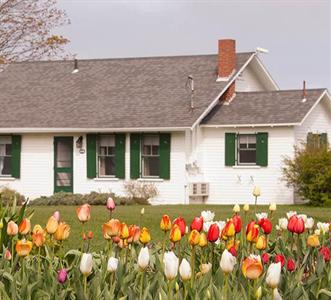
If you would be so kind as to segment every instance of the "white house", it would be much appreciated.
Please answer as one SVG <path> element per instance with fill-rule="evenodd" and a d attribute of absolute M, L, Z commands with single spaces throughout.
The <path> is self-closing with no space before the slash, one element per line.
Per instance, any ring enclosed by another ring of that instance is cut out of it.
<path fill-rule="evenodd" d="M 318 135 L 322 143 L 331 135 L 331 96 L 325 89 L 280 90 L 258 57 L 258 52 L 236 53 L 234 40 L 220 40 L 218 55 L 208 55 L 113 59 L 97 59 L 74 61 L 48 61 L 12 63 L 0 75 L 0 186 L 8 186 L 33 199 L 43 195 L 47 196 L 59 191 L 86 193 L 93 191 L 112 191 L 118 194 L 123 193 L 123 183 L 129 179 L 156 183 L 160 195 L 152 201 L 156 204 L 189 203 L 202 201 L 215 204 L 240 203 L 250 200 L 253 186 L 260 185 L 263 192 L 259 203 L 294 203 L 294 193 L 281 179 L 281 169 L 283 157 L 293 155 L 293 146 L 306 140 L 308 134 Z"/>

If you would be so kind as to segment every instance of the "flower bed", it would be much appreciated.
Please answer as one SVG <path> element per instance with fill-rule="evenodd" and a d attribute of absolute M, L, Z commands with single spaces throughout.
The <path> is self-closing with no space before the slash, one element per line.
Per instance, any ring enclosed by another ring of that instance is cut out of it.
<path fill-rule="evenodd" d="M 141 211 L 139 225 L 127 225 L 116 218 L 115 203 L 109 198 L 106 207 L 109 211 L 109 219 L 100 225 L 105 241 L 104 249 L 96 253 L 89 253 L 90 246 L 93 241 L 93 234 L 89 229 L 92 208 L 87 203 L 77 209 L 77 216 L 81 223 L 82 235 L 74 237 L 70 235 L 70 225 L 61 220 L 60 212 L 56 212 L 49 218 L 45 228 L 37 224 L 32 226 L 33 214 L 26 214 L 24 205 L 18 212 L 15 208 L 0 208 L 1 232 L 0 245 L 2 249 L 0 264 L 0 299 L 118 299 L 125 297 L 132 299 L 279 299 L 329 299 L 331 294 L 330 237 L 330 223 L 322 223 L 305 215 L 289 212 L 278 220 L 278 224 L 274 229 L 271 222 L 277 205 L 270 205 L 268 213 L 256 213 L 254 219 L 248 218 L 249 206 L 235 205 L 229 219 L 222 221 L 214 220 L 214 212 L 204 211 L 192 220 L 185 220 L 179 216 L 173 221 L 165 214 L 160 221 L 160 230 L 164 232 L 163 237 L 160 241 L 153 240 L 148 229 L 144 227 L 144 210 Z M 69 238 L 81 239 L 80 248 L 64 252 L 64 245 Z M 271 232 L 276 232 L 275 238 L 271 238 Z"/>

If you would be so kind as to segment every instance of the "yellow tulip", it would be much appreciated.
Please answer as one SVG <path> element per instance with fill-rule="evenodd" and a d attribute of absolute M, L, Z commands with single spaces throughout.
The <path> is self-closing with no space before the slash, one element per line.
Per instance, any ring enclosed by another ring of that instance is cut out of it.
<path fill-rule="evenodd" d="M 267 241 L 265 236 L 264 235 L 260 235 L 257 240 L 256 245 L 255 245 L 258 250 L 262 250 L 266 249 L 267 245 Z"/>
<path fill-rule="evenodd" d="M 207 244 L 207 237 L 205 233 L 203 231 L 201 234 L 200 232 L 199 246 L 202 248 L 206 246 Z"/>
<path fill-rule="evenodd" d="M 46 225 L 46 231 L 50 234 L 54 234 L 57 230 L 59 225 L 58 222 L 54 216 L 51 216 L 48 220 L 48 221 Z"/>
<path fill-rule="evenodd" d="M 190 233 L 189 238 L 188 240 L 190 245 L 195 246 L 199 244 L 200 240 L 200 235 L 198 231 L 194 229 Z"/>
<path fill-rule="evenodd" d="M 32 249 L 32 243 L 31 241 L 27 241 L 24 239 L 22 240 L 18 240 L 16 244 L 15 249 L 18 255 L 21 256 L 27 256 L 30 252 Z"/>
<path fill-rule="evenodd" d="M 140 237 L 139 239 L 142 244 L 145 245 L 150 242 L 151 238 L 149 231 L 147 228 L 143 227 L 141 231 L 140 232 Z"/>
<path fill-rule="evenodd" d="M 181 232 L 179 226 L 175 224 L 172 228 L 170 232 L 170 240 L 174 243 L 175 243 L 181 240 Z"/>
<path fill-rule="evenodd" d="M 67 239 L 69 237 L 70 231 L 70 226 L 64 222 L 60 222 L 56 231 L 54 234 L 54 238 L 58 241 L 62 241 Z"/>
<path fill-rule="evenodd" d="M 320 245 L 318 236 L 314 234 L 312 235 L 310 235 L 307 239 L 307 245 L 311 247 L 318 247 Z"/>

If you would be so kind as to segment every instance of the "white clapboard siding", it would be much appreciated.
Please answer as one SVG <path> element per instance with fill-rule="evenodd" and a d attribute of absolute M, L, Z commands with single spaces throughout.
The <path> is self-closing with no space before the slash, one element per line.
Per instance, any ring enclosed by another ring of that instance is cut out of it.
<path fill-rule="evenodd" d="M 203 128 L 203 138 L 200 145 L 203 158 L 199 163 L 200 169 L 203 175 L 204 181 L 210 183 L 210 195 L 207 203 L 220 204 L 225 204 L 253 202 L 253 198 L 251 194 L 254 184 L 261 186 L 262 194 L 258 203 L 268 203 L 272 202 L 293 204 L 293 193 L 292 189 L 286 187 L 285 183 L 281 180 L 281 170 L 282 160 L 284 155 L 293 155 L 293 150 L 294 136 L 292 128 L 268 128 L 248 129 L 230 128 L 226 129 L 218 128 Z M 258 132 L 269 132 L 268 147 L 268 167 L 226 167 L 224 162 L 225 160 L 225 132 L 253 133 Z"/>

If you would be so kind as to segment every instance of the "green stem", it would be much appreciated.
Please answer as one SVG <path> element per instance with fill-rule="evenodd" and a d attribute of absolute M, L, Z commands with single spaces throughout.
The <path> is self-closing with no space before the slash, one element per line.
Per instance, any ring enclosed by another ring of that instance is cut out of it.
<path fill-rule="evenodd" d="M 110 258 L 112 254 L 112 239 L 109 239 L 108 242 L 108 254 Z"/>
<path fill-rule="evenodd" d="M 254 219 L 256 215 L 257 199 L 259 197 L 255 196 L 255 200 L 254 213 Z"/>
<path fill-rule="evenodd" d="M 14 254 L 14 237 L 11 241 L 11 264 L 13 270 L 13 266 Z"/>
<path fill-rule="evenodd" d="M 184 294 L 183 299 L 186 300 L 187 298 L 187 289 L 186 284 L 184 281 L 183 286 Z"/>
<path fill-rule="evenodd" d="M 40 250 L 41 252 L 41 247 L 38 247 L 38 277 L 40 277 L 41 269 L 40 265 L 41 257 Z"/>
<path fill-rule="evenodd" d="M 256 281 L 258 280 L 253 280 L 253 295 L 255 299 L 256 297 Z"/>
<path fill-rule="evenodd" d="M 83 240 L 84 232 L 84 222 L 82 222 L 82 233 L 81 240 L 82 238 L 81 247 L 81 251 L 83 254 L 84 250 L 83 252 L 84 246 L 84 238 Z"/>
<path fill-rule="evenodd" d="M 251 288 L 249 280 L 248 283 L 248 300 L 251 300 Z"/>
<path fill-rule="evenodd" d="M 142 300 L 143 293 L 144 281 L 145 272 L 143 271 L 142 273 L 141 282 L 140 297 L 139 299 Z"/>
<path fill-rule="evenodd" d="M 172 299 L 171 290 L 171 280 L 168 280 L 168 295 L 167 296 L 168 300 L 171 300 Z"/>
<path fill-rule="evenodd" d="M 125 265 L 124 270 L 126 273 L 127 268 L 128 256 L 128 245 L 125 249 Z"/>
<path fill-rule="evenodd" d="M 212 268 L 212 272 L 213 274 L 214 266 L 214 241 L 211 246 L 211 260 Z"/>
<path fill-rule="evenodd" d="M 178 241 L 178 247 L 177 245 L 178 249 L 177 247 L 178 254 L 178 258 L 179 262 L 180 265 L 181 259 L 181 252 L 180 245 L 180 241 Z"/>
<path fill-rule="evenodd" d="M 193 246 L 192 249 L 191 264 L 191 273 L 192 271 L 191 280 L 191 288 L 193 288 L 195 276 L 195 246 Z"/>
<path fill-rule="evenodd" d="M 88 276 L 84 275 L 84 294 L 87 298 L 87 277 Z"/>
<path fill-rule="evenodd" d="M 291 249 L 290 247 L 292 253 L 293 249 L 294 237 L 294 233 L 292 233 L 291 238 Z"/>
<path fill-rule="evenodd" d="M 224 298 L 225 300 L 227 299 L 228 287 L 229 274 L 225 274 L 225 278 L 224 291 Z"/>
<path fill-rule="evenodd" d="M 164 231 L 163 243 L 162 250 L 162 263 L 163 261 L 165 250 L 166 236 L 166 231 Z"/>

